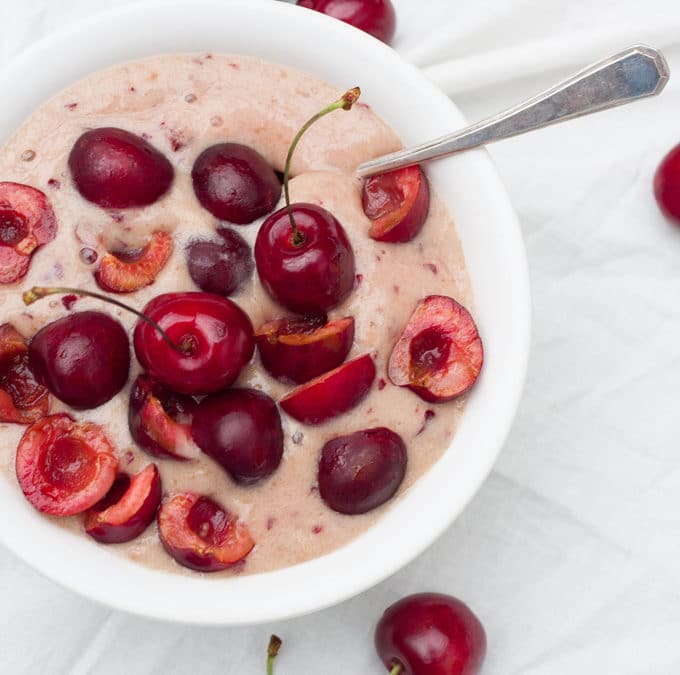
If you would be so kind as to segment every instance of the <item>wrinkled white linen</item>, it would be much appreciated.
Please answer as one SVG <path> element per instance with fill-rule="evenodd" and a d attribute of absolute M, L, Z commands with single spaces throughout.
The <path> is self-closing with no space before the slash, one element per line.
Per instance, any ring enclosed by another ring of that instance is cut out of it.
<path fill-rule="evenodd" d="M 533 348 L 525 394 L 514 428 L 494 471 L 463 515 L 430 550 L 394 577 L 354 600 L 312 616 L 270 626 L 239 629 L 210 629 L 161 624 L 113 612 L 62 589 L 30 570 L 9 551 L 0 550 L 0 673 L 11 675 L 157 674 L 248 675 L 264 673 L 263 656 L 270 631 L 285 637 L 278 674 L 385 673 L 372 651 L 372 628 L 383 607 L 406 593 L 430 589 L 457 594 L 475 609 L 487 628 L 490 649 L 484 675 L 668 675 L 680 673 L 680 497 L 678 387 L 680 377 L 679 298 L 680 229 L 673 229 L 658 213 L 651 195 L 651 176 L 661 156 L 680 139 L 680 92 L 672 80 L 663 97 L 561 125 L 490 147 L 520 217 L 528 249 L 534 301 Z M 675 0 L 570 0 L 478 0 L 466 3 L 443 0 L 394 0 L 401 21 L 395 47 L 444 86 L 471 120 L 495 112 L 612 49 L 643 40 L 667 48 L 670 65 L 680 73 L 680 8 Z M 126 0 L 0 0 L 0 65 L 45 33 L 106 7 L 126 4 Z M 11 92 L 2 92 L 6 105 L 11 105 Z"/>

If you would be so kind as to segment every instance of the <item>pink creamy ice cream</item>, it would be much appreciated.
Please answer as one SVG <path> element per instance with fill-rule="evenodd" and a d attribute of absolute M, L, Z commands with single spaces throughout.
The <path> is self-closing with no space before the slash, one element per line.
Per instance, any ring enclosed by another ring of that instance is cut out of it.
<path fill-rule="evenodd" d="M 290 141 L 303 122 L 343 92 L 302 72 L 248 57 L 215 55 L 169 55 L 123 64 L 95 74 L 67 88 L 31 115 L 0 152 L 0 180 L 23 182 L 44 191 L 52 202 L 59 225 L 58 237 L 35 254 L 28 274 L 20 283 L 0 288 L 0 316 L 28 336 L 68 312 L 57 296 L 24 308 L 20 291 L 34 285 L 65 285 L 95 288 L 92 265 L 85 264 L 79 252 L 87 246 L 100 252 L 143 245 L 152 231 L 165 230 L 175 238 L 174 254 L 153 285 L 124 297 L 126 302 L 140 308 L 159 293 L 196 289 L 187 271 L 183 247 L 194 237 L 213 237 L 217 220 L 199 205 L 192 188 L 190 174 L 193 162 L 203 149 L 216 142 L 231 141 L 252 146 L 281 172 Z M 419 299 L 430 294 L 450 295 L 468 307 L 471 302 L 470 284 L 454 226 L 441 200 L 434 193 L 429 217 L 419 237 L 407 244 L 382 244 L 367 237 L 370 224 L 361 207 L 361 182 L 352 171 L 362 161 L 399 148 L 401 142 L 368 105 L 360 104 L 349 112 L 337 112 L 318 123 L 304 136 L 293 162 L 292 200 L 316 203 L 331 211 L 345 227 L 355 252 L 358 277 L 355 290 L 345 302 L 330 313 L 331 318 L 354 315 L 357 335 L 349 359 L 368 352 L 374 355 L 379 374 L 369 396 L 352 412 L 317 427 L 305 426 L 282 414 L 286 448 L 280 469 L 254 487 L 237 487 L 218 464 L 205 456 L 188 463 L 153 459 L 133 444 L 127 425 L 129 386 L 140 369 L 135 360 L 127 388 L 95 411 L 71 412 L 76 419 L 100 423 L 118 451 L 122 469 L 133 473 L 154 460 L 159 467 L 165 494 L 188 490 L 210 495 L 246 521 L 256 545 L 241 567 L 214 576 L 260 572 L 288 566 L 333 551 L 369 528 L 389 504 L 362 516 L 343 516 L 326 508 L 315 487 L 318 456 L 324 443 L 335 436 L 374 426 L 387 426 L 402 436 L 408 450 L 408 471 L 400 495 L 439 458 L 448 447 L 464 408 L 464 399 L 437 406 L 427 405 L 411 392 L 389 384 L 385 367 L 395 341 Z M 149 207 L 118 212 L 104 210 L 84 200 L 73 187 L 66 162 L 73 143 L 85 129 L 115 125 L 145 137 L 174 163 L 176 177 L 169 194 Z M 154 525 L 132 543 L 110 546 L 110 550 L 151 566 L 189 574 L 163 551 Z M 264 293 L 256 274 L 232 299 L 247 312 L 255 326 L 287 314 Z M 291 388 L 269 377 L 255 356 L 236 385 L 258 388 L 278 400 Z M 25 427 L 0 424 L 0 467 L 14 486 L 14 452 Z M 73 310 L 97 309 L 112 313 L 131 331 L 136 318 L 90 298 L 77 300 Z M 81 516 L 53 521 L 83 537 Z M 260 221 L 235 228 L 253 245 Z M 67 408 L 54 398 L 53 413 Z"/>

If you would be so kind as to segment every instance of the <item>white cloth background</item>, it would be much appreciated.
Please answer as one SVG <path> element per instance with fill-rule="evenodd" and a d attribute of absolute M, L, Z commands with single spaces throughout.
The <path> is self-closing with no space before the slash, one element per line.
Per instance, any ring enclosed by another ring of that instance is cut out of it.
<path fill-rule="evenodd" d="M 280 674 L 384 673 L 372 650 L 372 628 L 385 606 L 407 593 L 430 589 L 456 594 L 472 605 L 486 626 L 490 645 L 485 675 L 666 675 L 680 673 L 680 416 L 678 412 L 680 285 L 680 230 L 663 221 L 652 200 L 651 179 L 658 160 L 680 137 L 680 88 L 673 80 L 662 97 L 507 141 L 490 148 L 521 219 L 528 250 L 534 301 L 533 348 L 526 390 L 514 428 L 492 475 L 462 516 L 434 546 L 399 574 L 354 600 L 311 617 L 247 629 L 209 629 L 167 625 L 115 613 L 64 590 L 31 571 L 9 551 L 0 550 L 0 674 L 153 674 L 250 675 L 264 672 L 263 657 L 269 632 L 276 631 L 286 640 L 277 668 Z M 664 47 L 680 83 L 680 8 L 674 0 L 488 0 L 395 0 L 400 24 L 395 47 L 442 82 L 470 119 L 493 113 L 611 49 L 644 40 Z M 0 65 L 45 33 L 106 7 L 123 4 L 127 0 L 0 0 Z M 1 92 L 5 105 L 11 105 L 12 92 Z"/>

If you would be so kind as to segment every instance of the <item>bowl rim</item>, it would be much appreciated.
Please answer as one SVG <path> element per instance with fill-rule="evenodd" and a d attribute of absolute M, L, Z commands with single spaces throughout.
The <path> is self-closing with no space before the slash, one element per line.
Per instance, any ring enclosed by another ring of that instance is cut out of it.
<path fill-rule="evenodd" d="M 283 619 L 306 614 L 339 603 L 383 581 L 417 557 L 449 527 L 488 476 L 508 434 L 522 394 L 528 363 L 531 312 L 527 260 L 519 222 L 487 151 L 477 150 L 440 161 L 432 169 L 435 188 L 456 170 L 461 181 L 469 174 L 486 199 L 476 206 L 490 218 L 498 218 L 502 249 L 497 290 L 508 303 L 504 340 L 498 360 L 503 377 L 485 372 L 472 394 L 463 421 L 449 449 L 373 527 L 351 543 L 320 558 L 272 572 L 220 580 L 160 572 L 129 561 L 58 527 L 32 509 L 9 481 L 0 480 L 0 502 L 18 510 L 16 518 L 0 519 L 0 541 L 43 575 L 73 591 L 113 608 L 156 619 L 206 625 L 243 625 Z M 113 64 L 152 55 L 155 43 L 176 44 L 196 38 L 182 35 L 183 30 L 200 26 L 206 36 L 214 30 L 214 23 L 200 16 L 238 12 L 239 20 L 253 30 L 259 20 L 295 33 L 302 26 L 305 31 L 320 32 L 328 43 L 342 44 L 351 64 L 368 57 L 381 72 L 398 74 L 400 84 L 415 94 L 413 102 L 403 101 L 403 116 L 426 100 L 433 113 L 428 125 L 461 125 L 466 122 L 457 107 L 416 68 L 402 60 L 394 50 L 347 24 L 286 3 L 263 0 L 175 0 L 166 3 L 153 0 L 104 11 L 46 36 L 15 57 L 0 73 L 0 85 L 19 80 L 26 85 L 18 93 L 12 120 L 27 117 L 39 101 L 45 101 L 66 85 L 105 66 L 90 67 L 87 52 L 100 62 Z M 467 458 L 450 480 L 458 488 L 448 495 L 441 477 L 432 478 L 455 460 L 461 461 L 462 434 L 467 441 L 470 409 L 482 407 L 493 412 L 494 423 L 481 430 L 480 457 L 467 467 Z M 117 57 L 130 47 L 105 41 L 105 35 L 120 35 L 113 28 L 151 21 L 162 8 L 164 18 L 158 20 L 151 43 L 143 43 L 140 29 L 134 29 L 135 42 L 126 59 Z M 320 70 L 339 73 L 348 66 L 329 61 L 297 66 L 301 50 L 288 54 L 284 38 L 275 38 L 275 45 L 267 52 L 290 56 L 284 60 L 262 56 L 259 46 L 255 55 L 315 74 Z M 398 533 L 397 524 L 411 528 L 408 545 L 391 549 L 389 555 L 377 557 L 381 536 Z M 469 251 L 477 261 L 483 254 L 483 247 L 463 229 L 458 227 L 470 272 Z M 389 108 L 368 98 L 377 112 L 391 124 Z M 75 49 L 88 66 L 72 63 Z M 83 573 L 82 562 L 96 567 L 97 572 Z M 114 575 L 103 584 L 100 570 Z M 0 136 L 10 135 L 0 123 Z M 428 526 L 423 527 L 420 517 L 425 515 Z M 417 514 L 407 508 L 417 503 Z M 474 298 L 479 299 L 473 276 Z M 483 295 L 491 291 L 484 282 Z M 40 69 L 47 60 L 52 66 Z M 227 53 L 232 50 L 207 49 Z M 338 574 L 349 569 L 353 574 Z"/>

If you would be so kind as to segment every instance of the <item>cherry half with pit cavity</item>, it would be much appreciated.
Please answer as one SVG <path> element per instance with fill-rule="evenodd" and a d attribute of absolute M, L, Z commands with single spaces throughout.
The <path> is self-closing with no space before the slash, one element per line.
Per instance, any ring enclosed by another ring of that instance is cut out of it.
<path fill-rule="evenodd" d="M 32 254 L 41 246 L 53 240 L 57 231 L 57 222 L 52 208 L 45 194 L 41 191 L 27 185 L 11 182 L 0 182 L 0 284 L 14 283 L 23 277 L 28 271 Z"/>
<path fill-rule="evenodd" d="M 173 167 L 165 156 L 143 138 L 123 129 L 108 127 L 93 129 L 85 132 L 76 141 L 69 155 L 68 163 L 76 188 L 85 199 L 105 208 L 127 208 L 147 206 L 155 202 L 169 189 L 174 177 Z"/>
<path fill-rule="evenodd" d="M 480 671 L 486 652 L 486 637 L 484 629 L 476 615 L 461 601 L 450 596 L 434 593 L 422 593 L 404 598 L 387 609 L 378 623 L 375 632 L 375 646 L 379 656 L 392 675 L 477 675 Z"/>
<path fill-rule="evenodd" d="M 155 464 L 149 464 L 143 470 L 131 477 L 126 474 L 119 474 L 105 497 L 86 513 L 84 525 L 86 533 L 101 543 L 124 543 L 138 537 L 153 522 L 161 499 L 161 481 L 158 469 Z"/>
<path fill-rule="evenodd" d="M 249 533 L 247 526 L 236 517 L 211 498 L 193 493 L 186 492 L 171 496 L 168 500 L 161 504 L 157 518 L 160 539 L 167 552 L 180 564 L 191 569 L 204 572 L 212 572 L 225 569 L 245 558 L 255 545 Z"/>
<path fill-rule="evenodd" d="M 394 348 L 388 363 L 388 375 L 395 385 L 409 388 L 426 401 L 435 403 L 452 400 L 469 390 L 478 378 L 484 359 L 482 342 L 473 318 L 465 308 L 450 297 L 432 295 L 420 301 Z"/>
<path fill-rule="evenodd" d="M 111 487 L 116 477 L 118 462 L 114 449 L 100 426 L 89 422 L 77 423 L 67 414 L 48 415 L 28 427 L 21 438 L 16 455 L 16 473 L 19 484 L 28 501 L 41 512 L 59 516 L 70 516 L 85 511 L 101 500 Z"/>

